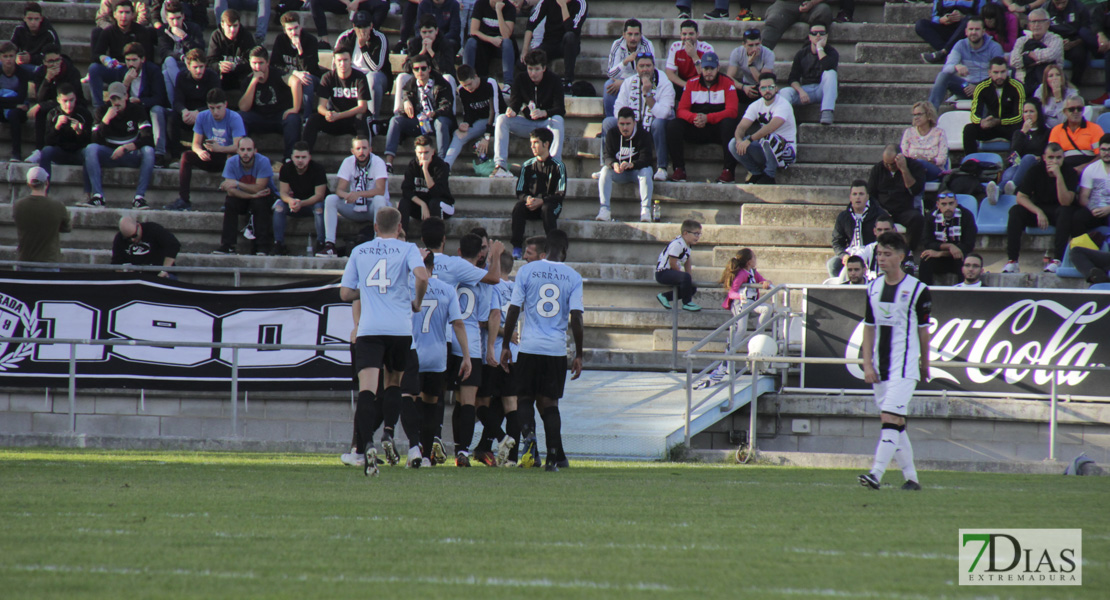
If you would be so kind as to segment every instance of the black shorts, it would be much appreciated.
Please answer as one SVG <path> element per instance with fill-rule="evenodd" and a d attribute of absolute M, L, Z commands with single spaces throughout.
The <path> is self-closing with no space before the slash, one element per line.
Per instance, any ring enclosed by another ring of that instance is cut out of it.
<path fill-rule="evenodd" d="M 420 391 L 432 397 L 441 398 L 442 396 L 446 378 L 445 372 L 421 372 L 419 376 Z"/>
<path fill-rule="evenodd" d="M 369 368 L 384 368 L 395 373 L 405 371 L 408 356 L 411 349 L 412 340 L 411 336 L 359 336 L 356 340 L 355 363 L 357 372 Z"/>
<path fill-rule="evenodd" d="M 459 380 L 459 370 L 461 366 L 462 357 L 452 354 L 448 356 L 447 364 L 446 379 L 449 382 L 448 389 L 454 390 L 458 390 L 460 386 L 471 386 L 480 387 L 482 382 L 482 362 L 480 359 L 470 358 L 472 368 L 470 376 L 464 380 Z"/>
<path fill-rule="evenodd" d="M 415 349 L 410 349 L 406 362 L 405 370 L 402 377 L 400 386 L 403 395 L 415 397 L 420 394 L 419 361 L 417 353 Z"/>
<path fill-rule="evenodd" d="M 552 399 L 558 399 L 562 397 L 567 373 L 567 356 L 552 356 L 532 354 L 520 352 L 514 367 L 514 373 L 516 396 L 523 398 L 534 399 L 540 396 Z"/>
<path fill-rule="evenodd" d="M 514 367 L 510 364 L 510 372 L 506 373 L 503 369 L 503 364 L 496 367 L 488 365 L 483 365 L 482 383 L 476 396 L 484 398 L 501 398 L 505 396 L 514 396 L 516 391 L 515 386 Z"/>

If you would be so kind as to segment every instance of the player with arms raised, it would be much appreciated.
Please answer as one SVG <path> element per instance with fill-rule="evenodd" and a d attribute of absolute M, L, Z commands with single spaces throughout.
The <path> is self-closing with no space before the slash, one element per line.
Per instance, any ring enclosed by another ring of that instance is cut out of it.
<path fill-rule="evenodd" d="M 569 465 L 562 445 L 560 416 L 558 402 L 563 394 L 567 371 L 566 330 L 569 319 L 575 345 L 575 356 L 571 364 L 572 379 L 578 379 L 582 370 L 583 340 L 583 286 L 581 276 L 564 262 L 569 245 L 567 235 L 558 228 L 547 233 L 546 258 L 527 263 L 518 272 L 503 330 L 505 339 L 512 339 L 521 310 L 525 311 L 525 319 L 515 371 L 518 397 L 536 399 L 544 425 L 547 450 L 545 469 L 550 472 Z M 506 346 L 502 350 L 501 363 L 506 366 L 512 363 L 511 349 Z"/>
<path fill-rule="evenodd" d="M 358 246 L 352 251 L 341 280 L 340 297 L 345 302 L 360 301 L 361 307 L 355 356 L 359 380 L 359 391 L 355 417 L 356 427 L 356 452 L 365 454 L 365 475 L 378 475 L 376 455 L 371 442 L 373 433 L 372 424 L 380 421 L 374 392 L 377 388 L 379 375 L 383 378 L 383 396 L 387 401 L 395 396 L 399 404 L 401 394 L 400 383 L 412 341 L 412 314 L 419 311 L 430 275 L 424 265 L 424 253 L 413 244 L 399 240 L 401 214 L 392 207 L 383 207 L 377 213 L 374 226 L 377 238 Z M 409 285 L 409 273 L 415 276 L 414 286 Z"/>
<path fill-rule="evenodd" d="M 931 295 L 927 286 L 903 271 L 902 267 L 907 251 L 906 242 L 899 232 L 886 232 L 877 239 L 876 256 L 882 275 L 868 284 L 862 347 L 864 379 L 874 385 L 875 401 L 881 412 L 882 429 L 872 469 L 858 478 L 861 485 L 878 490 L 885 470 L 896 453 L 905 478 L 903 490 L 920 490 L 913 458 L 913 452 L 906 426 L 907 408 L 919 380 L 928 381 L 929 367 Z"/>

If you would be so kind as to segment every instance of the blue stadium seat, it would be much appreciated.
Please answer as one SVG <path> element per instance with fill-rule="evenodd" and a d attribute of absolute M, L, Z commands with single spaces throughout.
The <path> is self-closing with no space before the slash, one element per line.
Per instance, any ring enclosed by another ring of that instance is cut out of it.
<path fill-rule="evenodd" d="M 1101 291 L 1110 292 L 1110 283 L 1097 283 L 1099 284 L 1094 284 L 1089 287 L 1089 291 Z"/>
<path fill-rule="evenodd" d="M 956 197 L 958 205 L 962 208 L 970 212 L 973 216 L 977 216 L 978 212 L 978 201 L 974 196 L 965 194 L 957 194 Z"/>
<path fill-rule="evenodd" d="M 1071 260 L 1070 251 L 1070 244 L 1066 249 L 1060 265 L 1056 273 L 1057 277 L 1076 278 L 1085 277 L 1085 274 L 1080 273 Z M 1110 226 L 1102 226 L 1091 231 L 1095 232 L 1099 232 L 1106 236 L 1110 236 Z M 1101 250 L 1106 251 L 1110 245 L 1110 240 L 1103 243 Z"/>
<path fill-rule="evenodd" d="M 1106 132 L 1110 126 L 1110 112 L 1101 113 L 1095 122 Z"/>
<path fill-rule="evenodd" d="M 978 210 L 976 222 L 979 234 L 1005 234 L 1010 208 L 1016 205 L 1016 196 L 1010 195 L 1001 195 L 997 203 L 993 205 L 984 201 Z"/>
<path fill-rule="evenodd" d="M 1090 60 L 1089 65 L 1090 69 L 1105 69 L 1105 60 L 1101 58 L 1098 58 Z"/>
<path fill-rule="evenodd" d="M 1010 151 L 1011 141 L 1006 139 L 998 138 L 996 139 L 990 140 L 979 143 L 979 150 L 983 152 L 1006 152 Z"/>

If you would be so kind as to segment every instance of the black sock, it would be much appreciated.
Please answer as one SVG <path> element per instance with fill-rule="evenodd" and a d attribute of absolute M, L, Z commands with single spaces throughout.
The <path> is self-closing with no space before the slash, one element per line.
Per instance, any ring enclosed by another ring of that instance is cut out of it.
<path fill-rule="evenodd" d="M 561 459 L 562 448 L 561 431 L 561 417 L 558 406 L 550 406 L 543 410 L 542 417 L 545 427 L 545 436 L 547 448 L 547 458 L 548 462 L 553 462 Z"/>
<path fill-rule="evenodd" d="M 522 399 L 518 401 L 518 418 L 521 426 L 522 436 L 534 435 L 536 431 L 535 410 L 535 401 L 531 399 Z"/>
<path fill-rule="evenodd" d="M 454 413 L 458 415 L 457 424 L 457 429 L 455 433 L 455 452 L 468 452 L 475 430 L 475 423 L 476 407 L 473 405 L 465 405 L 457 404 Z"/>
<path fill-rule="evenodd" d="M 374 397 L 372 417 L 370 424 L 369 436 L 367 437 L 368 443 L 373 443 L 373 434 L 377 432 L 379 428 L 381 428 L 384 421 L 383 413 L 384 414 L 383 396 L 382 392 L 378 392 Z"/>
<path fill-rule="evenodd" d="M 445 399 L 441 397 L 438 402 L 434 405 L 436 409 L 434 436 L 442 438 L 443 423 L 445 419 L 445 414 L 446 404 Z"/>
<path fill-rule="evenodd" d="M 500 440 L 506 435 L 504 430 L 500 427 L 504 417 L 504 409 L 500 399 L 494 399 L 489 408 L 487 419 L 483 422 L 484 432 L 484 436 L 490 440 L 491 444 L 495 440 Z"/>
<path fill-rule="evenodd" d="M 421 435 L 421 419 L 418 404 L 419 400 L 411 397 L 403 397 L 401 403 L 401 413 L 400 418 L 402 427 L 408 440 L 409 446 L 414 447 L 420 443 Z"/>
<path fill-rule="evenodd" d="M 475 452 L 489 451 L 493 445 L 487 442 L 488 430 L 487 422 L 490 409 L 489 405 L 483 406 L 476 406 L 475 410 L 476 416 L 476 422 L 483 424 L 483 431 L 479 443 L 475 449 Z"/>
<path fill-rule="evenodd" d="M 393 436 L 396 425 L 401 412 L 402 394 L 399 386 L 392 386 L 385 389 L 383 393 L 383 417 L 386 431 L 383 435 Z"/>
<path fill-rule="evenodd" d="M 521 434 L 518 416 L 518 411 L 514 410 L 505 414 L 506 426 L 506 435 L 516 441 L 516 443 L 510 452 L 508 459 L 516 463 L 517 460 Z"/>
<path fill-rule="evenodd" d="M 368 443 L 372 443 L 372 438 L 377 426 L 373 424 L 377 419 L 377 405 L 375 394 L 371 391 L 361 391 L 358 395 L 355 416 L 355 446 L 358 453 L 364 454 Z"/>
<path fill-rule="evenodd" d="M 442 426 L 441 420 L 437 423 L 436 419 L 439 414 L 437 405 L 420 402 L 420 407 L 422 419 L 421 428 L 421 444 L 423 456 L 427 458 L 431 458 L 431 450 L 438 427 Z"/>

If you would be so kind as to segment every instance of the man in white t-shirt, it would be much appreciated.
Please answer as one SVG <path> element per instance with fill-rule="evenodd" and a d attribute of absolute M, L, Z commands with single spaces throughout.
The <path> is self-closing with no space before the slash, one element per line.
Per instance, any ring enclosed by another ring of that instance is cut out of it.
<path fill-rule="evenodd" d="M 961 272 L 963 280 L 955 285 L 956 288 L 975 288 L 984 287 L 981 277 L 983 272 L 983 260 L 980 254 L 974 253 L 970 253 L 965 256 L 962 263 Z"/>
<path fill-rule="evenodd" d="M 1081 174 L 1077 201 L 1070 206 L 1061 209 L 1070 213 L 1070 236 L 1080 236 L 1097 227 L 1107 225 L 1110 214 L 1110 134 L 1104 134 L 1099 141 L 1099 160 L 1084 169 Z M 1057 222 L 1065 220 L 1059 217 Z"/>
<path fill-rule="evenodd" d="M 339 215 L 356 222 L 365 223 L 372 223 L 379 208 L 391 206 L 387 184 L 388 172 L 383 160 L 371 152 L 369 140 L 361 136 L 355 136 L 351 143 L 351 156 L 345 159 L 339 169 L 335 194 L 328 195 L 325 199 L 324 213 L 325 227 L 325 241 L 323 249 L 315 255 L 319 257 L 335 257 L 335 242 Z"/>
<path fill-rule="evenodd" d="M 729 142 L 728 151 L 751 173 L 747 183 L 774 184 L 777 169 L 787 167 L 796 161 L 796 125 L 792 105 L 778 93 L 774 73 L 761 73 L 759 79 L 759 89 L 762 99 L 749 105 L 737 127 L 734 138 Z M 753 125 L 759 125 L 759 129 L 749 135 L 745 135 Z"/>

